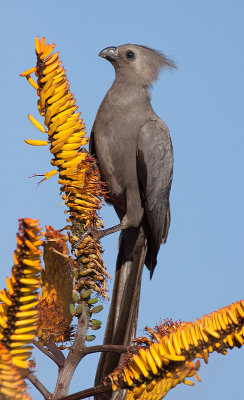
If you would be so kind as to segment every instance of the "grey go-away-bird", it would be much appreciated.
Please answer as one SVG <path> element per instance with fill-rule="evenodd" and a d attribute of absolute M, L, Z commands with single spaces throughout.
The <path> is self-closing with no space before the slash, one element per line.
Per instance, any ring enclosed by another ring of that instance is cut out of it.
<path fill-rule="evenodd" d="M 129 345 L 136 332 L 142 270 L 144 263 L 149 270 L 151 278 L 157 262 L 157 256 L 161 243 L 166 243 L 170 222 L 170 208 L 169 199 L 173 170 L 173 151 L 169 131 L 166 125 L 155 113 L 151 106 L 149 90 L 153 82 L 157 79 L 160 69 L 166 67 L 175 67 L 174 63 L 159 52 L 144 46 L 127 44 L 117 47 L 108 47 L 101 51 L 99 56 L 109 60 L 115 69 L 116 77 L 100 106 L 92 129 L 90 143 L 90 153 L 96 157 L 102 180 L 107 183 L 109 202 L 113 205 L 120 220 L 120 224 L 106 230 L 100 236 L 120 230 L 121 232 L 112 299 L 105 336 L 104 344 L 120 344 Z M 99 364 L 96 377 L 96 384 L 101 384 L 102 380 L 119 364 L 120 354 L 114 353 L 102 353 Z"/>

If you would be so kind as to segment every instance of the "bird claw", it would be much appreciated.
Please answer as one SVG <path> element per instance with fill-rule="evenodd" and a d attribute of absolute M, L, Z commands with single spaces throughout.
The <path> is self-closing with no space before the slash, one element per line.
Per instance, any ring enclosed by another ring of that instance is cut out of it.
<path fill-rule="evenodd" d="M 87 236 L 89 235 L 94 239 L 92 240 L 98 241 L 102 237 L 101 232 L 100 232 L 95 228 L 91 227 L 81 235 L 78 241 L 74 246 L 75 249 L 78 248 L 78 247 Z"/>
<path fill-rule="evenodd" d="M 102 231 L 99 231 L 98 229 L 91 227 L 86 231 L 87 235 L 85 236 L 89 235 L 92 236 L 92 237 L 95 241 L 99 241 L 102 236 Z"/>

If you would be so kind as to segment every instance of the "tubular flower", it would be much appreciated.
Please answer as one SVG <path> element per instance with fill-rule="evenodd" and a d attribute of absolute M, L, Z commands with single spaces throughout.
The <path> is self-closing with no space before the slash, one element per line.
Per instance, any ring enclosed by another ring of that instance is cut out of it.
<path fill-rule="evenodd" d="M 96 165 L 95 160 L 81 147 L 88 143 L 88 138 L 85 131 L 85 125 L 80 117 L 80 113 L 76 112 L 78 108 L 75 104 L 75 99 L 69 88 L 70 87 L 58 52 L 53 53 L 55 45 L 51 45 L 45 44 L 45 37 L 40 41 L 38 36 L 35 41 L 35 45 L 37 58 L 37 63 L 36 67 L 30 69 L 19 75 L 26 76 L 28 80 L 37 91 L 39 97 L 38 104 L 38 109 L 41 115 L 45 118 L 44 123 L 46 128 L 39 123 L 34 117 L 29 114 L 28 117 L 35 127 L 43 133 L 48 133 L 47 140 L 26 140 L 27 143 L 33 145 L 45 145 L 50 144 L 50 152 L 54 157 L 51 161 L 52 165 L 58 168 L 58 170 L 53 170 L 59 173 L 59 183 L 62 185 L 61 190 L 64 194 L 64 199 L 69 209 L 71 220 L 75 219 L 87 227 L 94 224 L 102 225 L 97 216 L 97 211 L 101 206 L 100 198 L 104 196 L 104 191 Z M 34 80 L 30 76 L 34 71 L 37 78 L 37 83 L 33 84 Z M 44 175 L 46 179 L 56 173 L 51 171 Z"/>
<path fill-rule="evenodd" d="M 76 262 L 69 254 L 69 249 L 67 243 L 68 237 L 64 235 L 50 226 L 46 226 L 44 249 L 43 257 L 45 265 L 45 268 L 42 272 L 42 293 L 44 297 L 48 297 L 44 294 L 49 292 L 54 288 L 57 294 L 57 304 L 62 307 L 64 317 L 69 324 L 72 318 L 70 311 L 70 304 L 73 303 L 72 298 L 73 283 L 72 282 L 73 278 L 72 271 L 76 263 Z"/>
<path fill-rule="evenodd" d="M 47 226 L 45 235 L 44 250 L 43 258 L 45 263 L 45 268 L 42 272 L 42 296 L 40 297 L 39 312 L 39 323 L 37 333 L 38 338 L 41 342 L 45 342 L 51 340 L 57 343 L 65 342 L 71 339 L 72 328 L 70 325 L 72 318 L 70 311 L 70 306 L 73 302 L 72 297 L 73 284 L 72 267 L 75 262 L 69 254 L 67 242 L 68 238 L 50 226 Z"/>
<path fill-rule="evenodd" d="M 244 301 L 242 300 L 211 313 L 209 316 L 205 315 L 201 319 L 196 319 L 195 322 L 188 322 L 172 323 L 167 321 L 163 324 L 156 326 L 155 330 L 147 328 L 152 339 L 144 338 L 140 338 L 136 341 L 140 344 L 136 352 L 127 354 L 123 365 L 108 376 L 112 382 L 112 386 L 113 390 L 118 390 L 124 388 L 128 389 L 127 400 L 132 400 L 136 399 L 145 400 L 159 400 L 163 398 L 171 388 L 182 382 L 188 385 L 194 385 L 194 383 L 185 378 L 195 375 L 198 381 L 197 371 L 201 365 L 199 359 L 194 366 L 193 360 L 197 358 L 202 358 L 207 364 L 209 354 L 215 351 L 224 355 L 227 354 L 227 349 L 240 348 L 244 343 Z M 145 346 L 141 346 L 144 342 Z"/>
<path fill-rule="evenodd" d="M 44 127 L 32 116 L 28 115 L 31 122 L 43 133 L 47 133 L 47 138 L 43 140 L 25 140 L 30 145 L 45 145 L 50 144 L 50 151 L 53 157 L 50 163 L 58 169 L 44 173 L 44 180 L 58 173 L 64 201 L 68 207 L 69 217 L 66 222 L 71 222 L 71 226 L 66 227 L 71 231 L 70 243 L 76 246 L 77 267 L 74 275 L 74 290 L 76 291 L 92 289 L 105 298 L 107 289 L 106 282 L 108 276 L 101 255 L 102 248 L 91 236 L 87 237 L 81 244 L 77 245 L 80 235 L 90 227 L 101 228 L 102 224 L 98 217 L 97 211 L 101 208 L 101 200 L 105 195 L 104 186 L 100 180 L 100 176 L 95 161 L 82 146 L 88 143 L 88 137 L 86 137 L 85 126 L 78 112 L 73 95 L 70 91 L 64 68 L 61 64 L 58 52 L 53 53 L 55 45 L 45 44 L 45 37 L 40 41 L 38 36 L 35 41 L 37 60 L 36 66 L 19 75 L 26 77 L 29 83 L 37 90 L 38 99 L 38 110 L 44 118 Z M 37 83 L 29 76 L 34 73 L 37 77 Z"/>
<path fill-rule="evenodd" d="M 77 277 L 75 285 L 78 291 L 83 290 L 90 288 L 103 297 L 108 299 L 106 294 L 107 290 L 107 286 L 106 282 L 107 278 L 111 279 L 110 275 L 107 273 L 106 268 L 103 263 L 101 256 L 101 246 L 92 238 L 88 236 L 82 242 L 79 246 L 79 248 L 75 251 L 78 261 L 76 272 Z"/>
<path fill-rule="evenodd" d="M 41 262 L 40 261 L 41 251 L 39 247 L 42 243 L 42 233 L 37 220 L 27 218 L 19 220 L 19 232 L 16 237 L 17 239 L 17 248 L 14 253 L 14 265 L 12 269 L 11 278 L 7 277 L 6 282 L 8 288 L 0 291 L 0 299 L 2 302 L 0 305 L 0 339 L 3 345 L 11 352 L 13 365 L 26 369 L 30 368 L 30 362 L 28 360 L 31 355 L 32 346 L 30 344 L 35 336 L 35 332 L 37 327 L 38 311 L 37 307 L 39 302 L 37 290 L 39 289 L 40 285 Z"/>
<path fill-rule="evenodd" d="M 10 400 L 14 399 L 19 400 L 31 400 L 28 393 L 26 393 L 26 385 L 19 371 L 13 362 L 13 358 L 10 351 L 0 342 L 0 398 L 3 400 Z"/>
<path fill-rule="evenodd" d="M 64 310 L 62 306 L 58 305 L 58 296 L 56 291 L 53 287 L 50 291 L 44 290 L 43 294 L 40 300 L 38 318 L 39 316 L 39 322 L 37 331 L 37 335 L 40 342 L 44 344 L 49 341 L 60 343 L 66 342 L 72 339 L 73 335 L 73 328 L 70 324 L 66 319 L 64 315 Z"/>

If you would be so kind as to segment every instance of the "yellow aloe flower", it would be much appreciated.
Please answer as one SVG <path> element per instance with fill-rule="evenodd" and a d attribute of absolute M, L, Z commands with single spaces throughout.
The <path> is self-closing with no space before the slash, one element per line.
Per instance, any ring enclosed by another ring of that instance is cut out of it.
<path fill-rule="evenodd" d="M 95 291 L 97 295 L 107 298 L 107 287 L 106 280 L 110 277 L 106 270 L 101 255 L 102 249 L 100 244 L 90 236 L 86 237 L 79 245 L 79 237 L 90 227 L 98 229 L 103 226 L 98 216 L 98 211 L 101 207 L 101 202 L 106 193 L 104 185 L 100 180 L 100 176 L 94 158 L 82 147 L 88 143 L 88 138 L 85 131 L 85 125 L 80 117 L 74 96 L 71 92 L 65 70 L 59 57 L 59 53 L 54 51 L 55 44 L 47 45 L 43 37 L 41 41 L 38 36 L 35 41 L 35 47 L 37 59 L 36 67 L 27 70 L 20 75 L 26 77 L 31 86 L 35 88 L 39 98 L 37 103 L 39 112 L 44 119 L 44 126 L 28 113 L 28 118 L 32 123 L 42 134 L 46 134 L 45 138 L 38 140 L 26 139 L 26 143 L 34 146 L 50 144 L 50 151 L 52 155 L 51 165 L 58 169 L 44 173 L 44 180 L 48 179 L 58 171 L 60 188 L 63 193 L 62 197 L 68 208 L 69 217 L 67 221 L 70 225 L 65 228 L 71 231 L 70 242 L 75 249 L 76 261 L 72 264 L 73 270 L 73 296 L 78 304 L 77 308 L 71 303 L 71 316 L 78 315 L 81 311 L 81 301 L 87 301 L 91 309 L 94 301 L 91 297 L 91 292 L 86 298 L 83 293 L 89 293 L 89 290 Z M 37 78 L 37 83 L 30 77 L 34 72 Z M 91 328 L 95 330 L 101 327 L 92 323 Z M 58 299 L 60 291 L 56 288 Z"/>
<path fill-rule="evenodd" d="M 28 359 L 30 358 L 32 346 L 30 344 L 35 337 L 38 317 L 38 309 L 37 307 L 39 303 L 37 290 L 40 288 L 40 279 L 41 265 L 40 258 L 42 253 L 39 247 L 42 243 L 42 233 L 37 220 L 26 218 L 19 220 L 19 232 L 16 237 L 17 241 L 17 248 L 14 253 L 14 265 L 12 269 L 11 277 L 6 278 L 7 288 L 0 291 L 0 326 L 0 340 L 5 347 L 11 352 L 13 364 L 21 368 L 28 369 L 30 365 Z"/>
<path fill-rule="evenodd" d="M 242 300 L 211 313 L 209 316 L 205 315 L 200 319 L 196 319 L 195 322 L 185 322 L 175 323 L 166 320 L 163 324 L 156 326 L 155 330 L 146 328 L 150 335 L 150 338 L 139 338 L 135 340 L 138 344 L 138 348 L 136 352 L 127 354 L 123 365 L 108 376 L 112 383 L 113 390 L 128 389 L 127 400 L 132 400 L 136 399 L 145 400 L 160 400 L 167 394 L 170 389 L 183 382 L 188 385 L 195 385 L 192 381 L 185 378 L 195 376 L 198 381 L 199 379 L 197 372 L 201 365 L 198 359 L 194 366 L 193 360 L 197 358 L 202 358 L 207 364 L 209 354 L 215 351 L 225 355 L 228 349 L 239 348 L 244 344 L 244 301 Z"/>
<path fill-rule="evenodd" d="M 14 400 L 12 399 L 21 400 L 32 400 L 27 392 L 26 394 L 26 385 L 18 369 L 13 362 L 13 357 L 9 349 L 0 342 L 0 398 L 3 400 Z"/>
<path fill-rule="evenodd" d="M 45 117 L 44 122 L 45 127 L 32 116 L 28 113 L 28 117 L 35 127 L 43 133 L 47 133 L 47 140 L 35 140 L 27 139 L 26 143 L 36 146 L 50 144 L 50 152 L 54 157 L 50 164 L 57 166 L 60 178 L 58 182 L 62 185 L 61 189 L 66 195 L 65 200 L 71 216 L 70 220 L 78 219 L 79 225 L 84 218 L 83 224 L 87 228 L 92 225 L 102 226 L 98 218 L 97 213 L 101 206 L 101 199 L 105 193 L 94 159 L 81 147 L 88 143 L 85 130 L 85 125 L 77 112 L 77 108 L 73 94 L 70 92 L 69 85 L 62 63 L 59 58 L 59 53 L 50 54 L 54 51 L 54 44 L 51 45 L 45 44 L 45 37 L 41 41 L 37 36 L 35 44 L 37 59 L 37 63 L 36 67 L 30 69 L 19 75 L 29 77 L 33 72 L 37 77 L 36 90 L 39 97 L 38 104 L 38 108 L 41 115 Z M 68 198 L 72 192 L 72 201 Z M 46 174 L 45 179 L 50 178 Z"/>

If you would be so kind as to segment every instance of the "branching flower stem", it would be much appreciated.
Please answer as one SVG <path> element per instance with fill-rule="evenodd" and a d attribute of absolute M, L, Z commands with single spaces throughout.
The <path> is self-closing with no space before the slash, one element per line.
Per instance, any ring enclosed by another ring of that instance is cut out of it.
<path fill-rule="evenodd" d="M 107 384 L 106 386 L 102 385 L 97 386 L 75 393 L 71 395 L 59 398 L 58 400 L 76 400 L 88 398 L 88 397 L 103 393 L 112 391 L 111 385 Z M 129 346 L 115 345 L 99 345 L 95 346 L 92 346 L 83 348 L 81 355 L 82 358 L 88 354 L 90 354 L 98 352 L 109 352 L 126 353 L 128 350 L 133 351 L 133 347 L 135 348 L 135 346 L 128 347 Z"/>
<path fill-rule="evenodd" d="M 28 374 L 27 378 L 36 388 L 43 396 L 45 400 L 49 399 L 51 398 L 51 394 L 39 380 L 34 374 L 30 373 L 31 374 Z"/>
<path fill-rule="evenodd" d="M 65 357 L 61 350 L 57 347 L 55 343 L 51 341 L 47 341 L 46 344 L 48 350 L 52 355 L 58 359 L 61 367 L 64 365 Z"/>
<path fill-rule="evenodd" d="M 125 353 L 130 350 L 131 352 L 133 348 L 134 347 L 119 345 L 99 345 L 95 346 L 86 347 L 82 350 L 85 355 L 94 353 L 99 352 L 112 352 L 121 353 Z"/>
<path fill-rule="evenodd" d="M 33 344 L 41 351 L 56 363 L 60 370 L 59 378 L 61 382 L 65 376 L 66 385 L 62 385 L 64 390 L 68 390 L 68 386 L 73 374 L 72 370 L 75 369 L 79 362 L 88 354 L 99 352 L 110 352 L 125 353 L 129 350 L 133 352 L 133 346 L 129 347 L 120 345 L 101 345 L 86 347 L 82 347 L 78 342 L 78 335 L 75 340 L 77 343 L 73 345 L 68 356 L 65 362 L 65 358 L 64 361 L 56 357 L 46 349 L 37 341 L 33 340 Z M 68 399 L 72 400 L 85 398 L 89 396 L 104 392 L 111 391 L 111 385 L 105 386 L 101 385 L 99 386 L 93 387 L 66 397 L 60 397 L 63 399 Z M 39 392 L 43 395 L 44 399 L 48 399 L 51 395 L 48 391 L 36 377 L 35 375 L 29 373 L 28 377 L 29 381 L 34 385 Z M 80 340 L 84 340 L 83 338 L 83 334 L 86 334 L 84 324 L 86 324 L 86 321 L 82 322 L 82 315 L 79 321 L 77 335 L 80 331 Z M 78 348 L 77 354 L 74 354 L 76 348 Z M 55 393 L 58 392 L 57 386 Z M 78 358 L 74 356 L 78 354 Z M 53 397 L 54 400 L 57 397 Z M 69 362 L 67 361 L 69 358 Z M 61 391 L 61 384 L 60 389 Z"/>
<path fill-rule="evenodd" d="M 63 367 L 64 365 L 64 360 L 66 359 L 60 360 L 62 359 L 57 357 L 48 350 L 43 347 L 38 341 L 34 340 L 33 343 L 38 349 L 55 362 L 59 368 Z M 60 352 L 62 355 L 62 356 L 64 355 Z"/>
<path fill-rule="evenodd" d="M 107 392 L 111 392 L 112 390 L 111 385 L 103 386 L 105 385 L 99 385 L 79 392 L 77 392 L 71 395 L 60 398 L 57 400 L 79 400 L 87 398 L 89 398 L 92 396 L 93 396 Z"/>
<path fill-rule="evenodd" d="M 56 400 L 63 397 L 67 395 L 71 380 L 77 367 L 79 363 L 85 355 L 83 351 L 87 334 L 90 316 L 88 305 L 83 301 L 82 308 L 82 312 L 79 317 L 78 321 L 78 325 L 75 339 L 67 357 L 65 360 L 64 365 L 59 371 L 57 382 L 55 390 L 53 397 L 53 400 Z"/>

